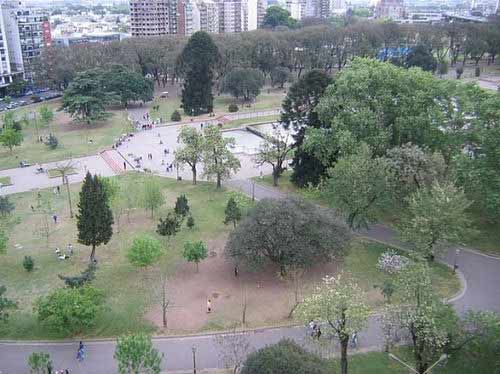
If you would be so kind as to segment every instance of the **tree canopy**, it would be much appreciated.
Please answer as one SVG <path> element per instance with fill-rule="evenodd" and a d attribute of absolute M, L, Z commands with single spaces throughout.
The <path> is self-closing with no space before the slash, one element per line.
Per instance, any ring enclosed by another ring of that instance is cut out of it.
<path fill-rule="evenodd" d="M 233 69 L 227 74 L 225 76 L 222 82 L 222 92 L 226 92 L 229 93 L 236 98 L 242 98 L 246 101 L 250 101 L 259 95 L 261 89 L 264 85 L 265 82 L 264 77 L 258 69 L 250 68 L 242 68 L 238 67 Z"/>
<path fill-rule="evenodd" d="M 273 29 L 279 26 L 284 26 L 292 28 L 296 26 L 297 21 L 290 16 L 290 12 L 278 5 L 272 5 L 267 8 L 262 25 L 263 28 L 271 28 Z"/>
<path fill-rule="evenodd" d="M 163 355 L 159 353 L 157 349 L 154 348 L 150 337 L 143 334 L 137 334 L 119 337 L 115 350 L 114 357 L 118 364 L 118 373 L 123 374 L 139 374 L 143 373 L 154 374 L 159 374 L 161 371 L 161 366 Z"/>
<path fill-rule="evenodd" d="M 312 266 L 318 262 L 322 263 L 342 258 L 347 251 L 351 236 L 349 229 L 335 218 L 332 212 L 318 207 L 308 202 L 294 199 L 276 200 L 263 199 L 259 202 L 230 234 L 225 250 L 226 256 L 259 268 L 269 260 L 280 267 L 281 274 L 285 274 L 288 269 L 294 267 L 304 268 Z"/>

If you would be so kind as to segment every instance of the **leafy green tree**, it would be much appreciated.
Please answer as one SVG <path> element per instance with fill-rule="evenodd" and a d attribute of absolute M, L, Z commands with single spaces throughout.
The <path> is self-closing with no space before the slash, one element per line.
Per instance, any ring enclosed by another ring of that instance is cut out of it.
<path fill-rule="evenodd" d="M 424 373 L 439 357 L 446 349 L 451 337 L 460 329 L 458 318 L 451 305 L 445 303 L 433 292 L 428 267 L 424 262 L 414 262 L 410 265 L 405 267 L 398 275 L 396 282 L 396 299 L 398 303 L 388 306 L 383 315 L 383 327 L 385 331 L 386 339 L 391 339 L 392 335 L 388 330 L 402 330 L 408 333 L 418 373 Z"/>
<path fill-rule="evenodd" d="M 340 364 L 342 374 L 347 374 L 348 370 L 348 352 L 349 341 L 353 333 L 357 333 L 366 326 L 370 313 L 370 309 L 366 302 L 366 297 L 364 293 L 356 283 L 351 279 L 342 274 L 335 277 L 325 277 L 322 283 L 311 296 L 307 297 L 297 308 L 296 313 L 299 318 L 305 322 L 313 320 L 325 321 L 324 329 L 327 329 L 339 339 L 341 349 Z"/>
<path fill-rule="evenodd" d="M 144 334 L 138 334 L 134 335 L 131 335 L 119 337 L 114 355 L 114 357 L 118 364 L 118 372 L 121 374 L 139 374 L 143 373 L 154 374 L 159 374 L 161 371 L 161 365 L 163 356 L 154 347 L 150 337 Z"/>
<path fill-rule="evenodd" d="M 220 129 L 215 126 L 207 126 L 204 130 L 204 138 L 205 138 L 203 155 L 204 173 L 207 178 L 216 177 L 217 188 L 221 188 L 222 184 L 222 180 L 229 179 L 231 172 L 236 173 L 241 166 L 239 160 L 234 156 L 229 148 L 233 148 L 235 143 L 234 138 L 224 138 Z"/>
<path fill-rule="evenodd" d="M 156 179 L 150 178 L 144 182 L 144 188 L 142 198 L 142 205 L 145 209 L 149 209 L 151 212 L 151 218 L 154 219 L 154 211 L 161 207 L 165 203 L 165 199 L 162 193 L 160 184 Z"/>
<path fill-rule="evenodd" d="M 182 217 L 182 219 L 186 217 L 189 213 L 190 209 L 188 202 L 188 200 L 184 194 L 181 194 L 176 200 L 174 211 L 176 215 Z"/>
<path fill-rule="evenodd" d="M 287 82 L 290 76 L 289 70 L 287 68 L 278 66 L 280 67 L 277 67 L 271 71 L 271 83 L 273 87 L 277 85 L 280 87 L 278 88 L 283 88 L 285 83 Z"/>
<path fill-rule="evenodd" d="M 30 256 L 24 256 L 22 264 L 24 269 L 28 272 L 29 272 L 33 271 L 35 264 L 35 263 L 34 259 Z"/>
<path fill-rule="evenodd" d="M 107 90 L 103 75 L 101 69 L 92 69 L 78 73 L 64 92 L 62 99 L 62 108 L 67 112 L 75 119 L 88 125 L 94 121 L 105 118 L 106 114 L 105 109 L 106 105 L 116 102 L 120 98 L 114 93 Z"/>
<path fill-rule="evenodd" d="M 297 21 L 290 16 L 290 12 L 278 5 L 272 5 L 267 8 L 262 24 L 262 28 L 270 28 L 274 29 L 279 26 L 284 26 L 292 28 L 296 26 Z"/>
<path fill-rule="evenodd" d="M 332 83 L 332 79 L 324 72 L 320 70 L 311 70 L 304 75 L 296 82 L 291 86 L 282 105 L 281 123 L 287 128 L 292 128 L 297 132 L 294 136 L 295 143 L 294 144 L 295 151 L 292 165 L 293 169 L 291 177 L 292 182 L 298 186 L 303 187 L 310 184 L 316 185 L 320 182 L 320 178 L 326 174 L 326 167 L 312 154 L 304 149 L 303 145 L 307 128 L 314 128 L 322 126 L 315 109 L 327 86 Z"/>
<path fill-rule="evenodd" d="M 272 166 L 273 186 L 278 186 L 279 179 L 286 169 L 284 165 L 288 158 L 292 150 L 292 145 L 288 135 L 276 128 L 271 135 L 264 137 L 264 141 L 261 143 L 255 156 L 255 160 L 258 165 L 268 164 Z"/>
<path fill-rule="evenodd" d="M 193 216 L 191 215 L 190 214 L 187 220 L 186 224 L 189 229 L 192 229 L 195 225 L 195 221 Z"/>
<path fill-rule="evenodd" d="M 238 67 L 233 69 L 227 74 L 225 76 L 222 83 L 222 92 L 226 92 L 237 98 L 243 98 L 244 101 L 251 101 L 260 94 L 260 90 L 264 85 L 265 81 L 263 75 L 258 69 L 250 68 L 240 68 Z"/>
<path fill-rule="evenodd" d="M 242 367 L 240 374 L 287 374 L 291 373 L 312 374 L 326 374 L 332 372 L 326 361 L 314 354 L 309 352 L 293 341 L 284 339 L 275 344 L 264 347 L 253 353 L 249 354 Z"/>
<path fill-rule="evenodd" d="M 214 70 L 219 59 L 219 53 L 216 45 L 208 33 L 199 30 L 192 35 L 184 48 L 177 61 L 177 70 L 184 78 L 184 83 L 182 93 L 182 106 L 186 115 L 198 115 L 204 113 L 209 113 L 213 111 L 213 96 L 212 91 Z"/>
<path fill-rule="evenodd" d="M 188 164 L 191 169 L 193 177 L 193 184 L 195 185 L 197 181 L 197 165 L 201 162 L 205 144 L 203 134 L 192 127 L 186 126 L 181 129 L 177 140 L 184 145 L 175 151 L 175 161 L 181 165 Z"/>
<path fill-rule="evenodd" d="M 392 175 L 387 161 L 383 158 L 373 158 L 370 148 L 366 144 L 362 144 L 355 154 L 340 159 L 335 166 L 329 173 L 330 177 L 326 183 L 324 192 L 333 206 L 337 208 L 345 217 L 350 228 L 367 227 L 369 223 L 375 221 L 381 209 L 383 209 L 388 202 L 390 197 L 390 184 L 392 179 Z"/>
<path fill-rule="evenodd" d="M 113 235 L 113 215 L 109 205 L 108 197 L 104 186 L 97 174 L 93 176 L 87 171 L 80 194 L 80 199 L 78 205 L 77 223 L 78 235 L 78 242 L 88 246 L 92 246 L 90 258 L 90 262 L 96 262 L 95 253 L 96 247 L 102 244 L 107 244 Z"/>
<path fill-rule="evenodd" d="M 108 67 L 102 72 L 102 81 L 106 84 L 105 88 L 108 93 L 113 93 L 117 95 L 121 104 L 126 107 L 130 101 L 150 101 L 153 97 L 153 82 L 140 74 L 130 69 L 123 65 L 116 64 Z"/>
<path fill-rule="evenodd" d="M 39 107 L 38 112 L 39 117 L 41 122 L 43 126 L 49 126 L 52 121 L 53 121 L 54 117 L 54 113 L 52 109 L 46 105 L 43 105 Z"/>
<path fill-rule="evenodd" d="M 172 212 L 169 212 L 164 220 L 161 217 L 159 223 L 157 227 L 157 233 L 162 236 L 168 236 L 169 238 L 175 235 L 179 230 L 181 225 L 181 221 L 177 215 Z"/>
<path fill-rule="evenodd" d="M 52 374 L 52 370 L 53 366 L 52 361 L 48 353 L 40 352 L 33 352 L 28 358 L 28 365 L 30 368 L 30 374 Z"/>
<path fill-rule="evenodd" d="M 89 286 L 77 288 L 66 288 L 56 289 L 48 295 L 37 299 L 35 303 L 34 310 L 37 314 L 39 321 L 50 325 L 59 331 L 73 334 L 80 333 L 93 326 L 97 315 L 102 310 L 103 294 L 101 291 Z"/>
<path fill-rule="evenodd" d="M 11 213 L 15 208 L 14 202 L 10 201 L 10 200 L 8 196 L 0 196 L 0 216 L 5 217 Z"/>
<path fill-rule="evenodd" d="M 226 225 L 231 222 L 233 223 L 233 227 L 236 228 L 236 224 L 241 220 L 242 213 L 241 215 L 241 210 L 236 201 L 233 197 L 230 197 L 227 203 L 225 210 L 225 215 L 224 224 L 227 224 Z"/>
<path fill-rule="evenodd" d="M 154 238 L 148 235 L 140 235 L 134 239 L 133 243 L 129 250 L 127 255 L 130 262 L 134 265 L 140 267 L 146 267 L 151 265 L 155 262 L 162 256 L 163 250 L 160 242 Z"/>
<path fill-rule="evenodd" d="M 17 308 L 17 303 L 10 299 L 4 296 L 4 295 L 6 291 L 6 287 L 2 285 L 0 285 L 0 322 L 6 322 L 9 316 L 9 315 L 8 311 Z"/>
<path fill-rule="evenodd" d="M 420 44 L 412 48 L 406 57 L 405 66 L 409 68 L 414 67 L 420 67 L 423 71 L 435 72 L 437 67 L 437 60 L 433 55 L 432 51 L 429 47 Z"/>
<path fill-rule="evenodd" d="M 196 265 L 196 272 L 199 272 L 199 262 L 206 258 L 208 255 L 208 251 L 206 245 L 201 241 L 196 242 L 186 242 L 184 246 L 183 257 L 189 262 L 194 262 Z"/>
<path fill-rule="evenodd" d="M 346 225 L 336 219 L 331 211 L 324 209 L 319 209 L 314 205 L 308 202 L 294 199 L 276 200 L 265 199 L 258 202 L 255 206 L 236 228 L 231 232 L 225 248 L 225 253 L 227 257 L 246 262 L 255 267 L 259 267 L 270 261 L 280 267 L 281 274 L 285 275 L 290 268 L 306 268 L 318 263 L 322 263 L 342 258 L 347 251 L 351 237 L 350 232 Z"/>
<path fill-rule="evenodd" d="M 20 146 L 23 140 L 23 135 L 21 131 L 18 131 L 13 128 L 8 128 L 1 131 L 0 136 L 0 144 L 8 148 L 11 153 L 13 152 L 14 147 L 19 146 Z"/>
<path fill-rule="evenodd" d="M 435 182 L 429 187 L 425 187 L 418 190 L 409 197 L 407 211 L 403 214 L 398 228 L 403 239 L 408 242 L 413 243 L 418 251 L 427 258 L 434 259 L 439 242 L 444 241 L 456 243 L 465 237 L 469 231 L 470 221 L 466 212 L 471 203 L 466 197 L 463 191 L 450 182 L 441 183 Z"/>

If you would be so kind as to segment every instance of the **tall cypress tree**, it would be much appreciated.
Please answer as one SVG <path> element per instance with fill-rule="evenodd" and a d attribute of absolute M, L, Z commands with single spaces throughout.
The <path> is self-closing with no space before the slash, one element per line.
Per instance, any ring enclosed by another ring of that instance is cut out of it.
<path fill-rule="evenodd" d="M 102 182 L 97 175 L 92 176 L 88 171 L 84 180 L 80 194 L 80 200 L 78 206 L 77 222 L 78 234 L 78 242 L 88 246 L 92 246 L 92 250 L 90 258 L 91 262 L 96 262 L 95 255 L 95 250 L 97 246 L 108 243 L 112 236 L 113 232 L 112 226 L 114 222 L 112 212 L 110 208 L 106 192 Z"/>
<path fill-rule="evenodd" d="M 188 115 L 198 115 L 204 113 L 210 113 L 213 109 L 213 96 L 212 92 L 213 80 L 213 70 L 219 58 L 219 53 L 217 47 L 208 33 L 199 31 L 192 35 L 177 61 L 177 70 L 184 78 L 184 84 L 182 94 L 182 101 L 184 112 Z"/>

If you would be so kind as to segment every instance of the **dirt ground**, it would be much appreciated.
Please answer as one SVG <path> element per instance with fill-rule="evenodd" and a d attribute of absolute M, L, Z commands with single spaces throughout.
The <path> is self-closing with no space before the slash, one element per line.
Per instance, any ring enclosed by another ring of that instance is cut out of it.
<path fill-rule="evenodd" d="M 228 327 L 241 322 L 245 293 L 247 300 L 246 323 L 250 326 L 265 325 L 285 320 L 294 304 L 294 288 L 291 283 L 279 278 L 277 268 L 272 267 L 256 272 L 246 268 L 240 268 L 238 277 L 234 277 L 234 264 L 224 258 L 223 253 L 226 236 L 208 242 L 209 257 L 199 265 L 199 273 L 196 273 L 194 264 L 182 262 L 177 268 L 175 273 L 170 277 L 168 295 L 172 305 L 168 310 L 167 316 L 169 330 L 180 332 L 187 332 Z M 337 267 L 335 263 L 317 265 L 305 274 L 303 283 L 309 287 L 320 282 L 325 275 L 335 274 Z M 161 312 L 158 307 L 147 313 L 146 318 L 161 326 Z M 213 313 L 207 313 L 207 299 L 212 301 Z"/>

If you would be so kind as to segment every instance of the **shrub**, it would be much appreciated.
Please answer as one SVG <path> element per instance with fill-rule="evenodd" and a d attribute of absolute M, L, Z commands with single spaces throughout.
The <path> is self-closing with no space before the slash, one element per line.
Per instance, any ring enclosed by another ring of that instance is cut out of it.
<path fill-rule="evenodd" d="M 24 258 L 22 264 L 24 268 L 27 272 L 31 272 L 34 268 L 35 263 L 34 259 L 30 256 L 24 256 Z"/>
<path fill-rule="evenodd" d="M 15 208 L 15 207 L 14 203 L 11 202 L 8 196 L 0 196 L 0 216 L 4 216 L 4 217 L 11 213 Z"/>
<path fill-rule="evenodd" d="M 93 326 L 97 315 L 102 310 L 103 294 L 99 289 L 89 286 L 78 288 L 63 288 L 57 289 L 47 296 L 38 298 L 35 303 L 34 310 L 38 317 L 38 320 L 48 324 L 58 331 L 74 334 L 79 333 Z"/>
<path fill-rule="evenodd" d="M 57 148 L 58 144 L 58 140 L 57 137 L 52 134 L 50 134 L 46 142 L 45 143 L 49 148 L 53 150 L 53 149 Z"/>
<path fill-rule="evenodd" d="M 172 113 L 171 117 L 171 121 L 177 122 L 181 121 L 182 118 L 180 112 L 177 110 L 176 110 Z"/>
<path fill-rule="evenodd" d="M 276 344 L 264 347 L 255 352 L 251 353 L 247 358 L 240 373 L 243 374 L 289 374 L 293 373 L 308 374 L 326 374 L 331 372 L 326 361 L 314 354 L 306 351 L 296 343 L 290 340 L 285 339 Z"/>
<path fill-rule="evenodd" d="M 48 353 L 40 352 L 33 352 L 28 358 L 28 364 L 30 368 L 30 373 L 37 374 L 51 374 L 52 370 L 52 362 Z"/>
<path fill-rule="evenodd" d="M 157 261 L 162 254 L 162 247 L 160 242 L 156 239 L 148 235 L 142 235 L 136 238 L 135 238 L 131 247 L 128 252 L 128 258 L 132 264 L 141 267 L 145 267 L 150 265 Z"/>
<path fill-rule="evenodd" d="M 446 75 L 448 73 L 449 69 L 448 62 L 445 61 L 438 64 L 438 73 L 441 75 Z"/>
<path fill-rule="evenodd" d="M 66 286 L 72 288 L 77 288 L 82 287 L 92 282 L 95 278 L 95 272 L 97 269 L 96 263 L 92 262 L 87 267 L 80 275 L 74 276 L 66 276 L 58 275 L 59 278 L 65 282 Z"/>
<path fill-rule="evenodd" d="M 228 107 L 228 111 L 231 113 L 238 112 L 239 108 L 237 104 L 233 103 L 231 103 Z"/>
<path fill-rule="evenodd" d="M 195 222 L 194 218 L 190 215 L 187 220 L 187 223 L 186 224 L 189 229 L 191 229 L 195 226 Z"/>
<path fill-rule="evenodd" d="M 8 242 L 8 238 L 6 234 L 2 231 L 0 229 L 0 254 L 2 254 L 6 253 L 7 246 Z"/>
<path fill-rule="evenodd" d="M 196 265 L 196 272 L 200 271 L 199 270 L 199 262 L 207 257 L 208 253 L 207 246 L 201 241 L 196 242 L 186 242 L 184 246 L 183 257 L 189 262 L 194 262 Z"/>
<path fill-rule="evenodd" d="M 393 274 L 397 273 L 403 269 L 408 265 L 409 261 L 407 257 L 400 255 L 394 250 L 390 249 L 381 255 L 378 260 L 377 267 L 381 270 L 389 274 Z"/>
<path fill-rule="evenodd" d="M 176 215 L 181 217 L 184 218 L 189 212 L 190 208 L 188 204 L 188 200 L 184 194 L 180 196 L 179 196 L 176 201 L 174 211 Z"/>
<path fill-rule="evenodd" d="M 481 70 L 479 66 L 476 66 L 475 69 L 475 77 L 480 77 L 481 73 Z"/>

